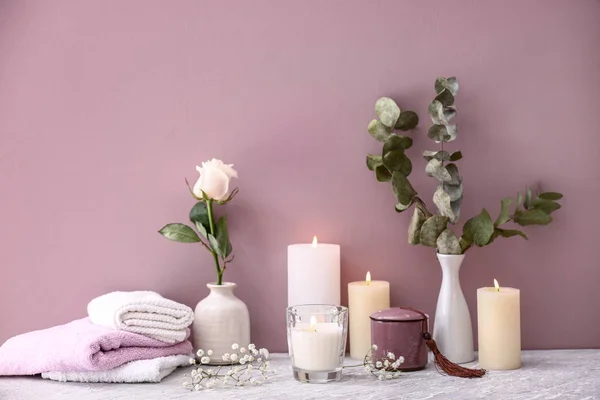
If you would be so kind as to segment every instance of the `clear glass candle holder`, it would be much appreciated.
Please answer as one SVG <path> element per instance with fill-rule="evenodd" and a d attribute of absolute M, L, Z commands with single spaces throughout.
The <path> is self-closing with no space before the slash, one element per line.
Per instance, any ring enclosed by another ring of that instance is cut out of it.
<path fill-rule="evenodd" d="M 295 379 L 301 382 L 316 383 L 324 383 L 341 380 L 342 370 L 345 353 L 348 324 L 348 309 L 342 306 L 330 305 L 298 305 L 287 308 L 287 328 L 289 353 L 292 361 L 293 373 Z"/>

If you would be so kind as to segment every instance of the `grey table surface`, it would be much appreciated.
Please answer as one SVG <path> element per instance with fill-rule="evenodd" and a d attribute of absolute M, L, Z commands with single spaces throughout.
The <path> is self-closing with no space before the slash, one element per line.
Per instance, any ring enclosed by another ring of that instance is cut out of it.
<path fill-rule="evenodd" d="M 0 377 L 0 400 L 40 399 L 141 399 L 242 399 L 246 400 L 261 399 L 409 399 L 413 400 L 430 399 L 500 399 L 504 400 L 519 399 L 572 399 L 583 400 L 600 399 L 600 350 L 550 350 L 546 351 L 524 351 L 522 355 L 523 365 L 521 369 L 510 371 L 491 371 L 483 378 L 470 380 L 440 375 L 430 361 L 425 370 L 403 373 L 398 379 L 380 382 L 361 368 L 345 368 L 342 381 L 325 384 L 307 384 L 296 382 L 292 376 L 290 363 L 286 355 L 276 354 L 271 357 L 274 374 L 263 386 L 218 388 L 194 392 L 184 389 L 183 384 L 190 372 L 191 368 L 181 368 L 159 383 L 135 384 L 102 384 L 66 383 L 44 380 L 38 376 L 28 377 Z M 357 363 L 348 359 L 348 363 Z"/>

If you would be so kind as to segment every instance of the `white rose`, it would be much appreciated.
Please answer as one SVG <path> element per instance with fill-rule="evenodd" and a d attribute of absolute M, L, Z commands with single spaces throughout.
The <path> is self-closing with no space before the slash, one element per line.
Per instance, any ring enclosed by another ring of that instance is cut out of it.
<path fill-rule="evenodd" d="M 237 172 L 232 168 L 234 164 L 224 164 L 221 160 L 213 159 L 203 162 L 201 167 L 197 166 L 196 168 L 200 175 L 199 179 L 194 186 L 193 191 L 198 198 L 202 198 L 202 191 L 210 198 L 218 201 L 226 199 L 229 189 L 229 184 L 232 177 L 238 178 Z"/>

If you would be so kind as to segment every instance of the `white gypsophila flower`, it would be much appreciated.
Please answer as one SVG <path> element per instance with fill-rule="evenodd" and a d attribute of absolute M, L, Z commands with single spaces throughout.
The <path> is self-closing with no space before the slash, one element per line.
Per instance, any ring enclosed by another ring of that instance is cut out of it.
<path fill-rule="evenodd" d="M 244 353 L 246 353 L 246 349 L 243 347 L 242 346 L 239 350 L 239 352 L 243 354 Z"/>
<path fill-rule="evenodd" d="M 253 356 L 257 356 L 259 354 L 258 350 L 254 349 L 252 350 L 251 351 L 251 352 Z"/>
<path fill-rule="evenodd" d="M 243 357 L 241 359 L 240 357 L 239 363 L 243 365 L 246 363 L 246 359 L 247 358 Z"/>
<path fill-rule="evenodd" d="M 196 384 L 195 386 L 194 384 L 194 390 L 198 391 L 201 390 L 202 386 L 200 384 Z"/>
<path fill-rule="evenodd" d="M 210 358 L 205 356 L 206 357 L 202 357 L 201 359 L 201 363 L 204 364 L 208 364 L 210 362 Z"/>
<path fill-rule="evenodd" d="M 262 358 L 259 357 L 259 359 L 258 357 L 256 361 L 259 363 L 263 362 L 262 361 Z"/>
<path fill-rule="evenodd" d="M 224 355 L 223 353 L 222 360 L 225 361 L 229 361 L 230 359 L 230 355 L 229 353 L 225 353 Z"/>
<path fill-rule="evenodd" d="M 198 349 L 196 353 L 197 357 L 203 357 L 204 355 L 204 351 L 202 349 Z"/>
<path fill-rule="evenodd" d="M 197 374 L 201 374 L 200 375 L 204 372 L 203 368 L 197 368 Z"/>
<path fill-rule="evenodd" d="M 390 360 L 395 360 L 395 356 L 392 352 L 388 352 L 387 354 L 387 358 L 392 359 Z"/>
<path fill-rule="evenodd" d="M 384 363 L 383 363 L 385 367 L 389 367 L 390 363 L 389 360 L 385 359 L 387 360 L 384 360 Z"/>
<path fill-rule="evenodd" d="M 207 354 L 208 356 L 212 356 L 213 354 L 213 350 L 209 349 L 207 352 Z"/>
<path fill-rule="evenodd" d="M 239 349 L 239 345 L 237 343 L 233 343 L 235 344 L 232 344 L 231 348 L 233 349 L 231 350 L 237 350 Z"/>
<path fill-rule="evenodd" d="M 226 375 L 229 376 L 233 375 L 235 373 L 233 369 L 229 369 L 231 370 L 227 371 Z"/>
<path fill-rule="evenodd" d="M 379 347 L 375 344 L 374 343 L 371 347 L 372 350 L 376 351 L 378 348 Z"/>
<path fill-rule="evenodd" d="M 399 367 L 400 363 L 397 361 L 395 361 L 392 365 L 391 364 L 392 368 L 397 369 Z"/>
<path fill-rule="evenodd" d="M 366 372 L 370 372 L 371 370 L 370 366 L 366 365 L 364 368 Z"/>
<path fill-rule="evenodd" d="M 376 368 L 382 368 L 382 363 L 381 361 L 377 361 L 376 364 Z"/>
<path fill-rule="evenodd" d="M 197 375 L 197 371 L 196 370 L 192 370 L 191 372 L 191 376 L 193 377 Z"/>
<path fill-rule="evenodd" d="M 190 364 L 192 365 L 196 364 L 196 360 L 194 358 L 190 358 L 189 361 Z"/>
<path fill-rule="evenodd" d="M 399 362 L 400 360 L 400 363 L 404 363 L 405 360 L 404 357 L 400 356 L 398 359 Z"/>
<path fill-rule="evenodd" d="M 251 343 L 251 344 L 248 345 L 248 350 L 252 351 L 256 349 L 256 346 L 255 345 Z"/>
<path fill-rule="evenodd" d="M 238 358 L 237 354 L 232 354 L 231 353 L 230 358 L 232 362 L 236 362 L 238 359 Z"/>
<path fill-rule="evenodd" d="M 213 388 L 216 384 L 217 382 L 214 380 L 210 380 L 212 381 L 208 381 L 205 386 L 207 387 L 205 388 Z"/>
<path fill-rule="evenodd" d="M 264 359 L 268 359 L 269 357 L 269 351 L 265 348 L 261 348 L 259 351 L 260 354 L 263 355 Z"/>
<path fill-rule="evenodd" d="M 384 380 L 384 375 L 379 375 L 378 378 L 381 382 L 382 381 Z"/>
<path fill-rule="evenodd" d="M 199 172 L 200 176 L 193 188 L 194 195 L 199 198 L 203 198 L 203 192 L 208 198 L 220 201 L 226 198 L 229 190 L 230 180 L 239 176 L 233 168 L 233 164 L 224 164 L 221 160 L 213 159 L 202 163 L 202 166 L 196 166 L 196 170 Z"/>

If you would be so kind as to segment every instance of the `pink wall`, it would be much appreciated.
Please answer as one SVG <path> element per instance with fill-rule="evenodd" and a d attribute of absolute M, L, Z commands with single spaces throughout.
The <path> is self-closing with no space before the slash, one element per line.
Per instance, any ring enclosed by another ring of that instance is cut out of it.
<path fill-rule="evenodd" d="M 460 137 L 454 144 L 465 156 L 460 165 L 466 184 L 463 221 L 484 207 L 497 214 L 500 199 L 531 183 L 565 193 L 564 208 L 550 227 L 529 229 L 530 241 L 505 240 L 469 253 L 462 270 L 462 285 L 475 319 L 477 288 L 498 281 L 521 290 L 524 348 L 600 347 L 599 269 L 597 251 L 600 140 L 597 115 L 600 108 L 600 1 L 461 1 L 449 2 L 377 1 L 114 1 L 0 1 L 0 322 L 0 343 L 14 334 L 57 324 L 82 316 L 89 298 L 113 290 L 152 289 L 192 306 L 208 292 L 204 284 L 214 278 L 211 260 L 200 246 L 170 243 L 155 232 L 166 222 L 185 221 L 192 202 L 182 179 L 196 180 L 195 164 L 213 156 L 235 164 L 240 173 L 240 195 L 228 208 L 236 259 L 225 278 L 240 283 L 238 294 L 250 307 L 255 344 L 285 350 L 286 245 L 319 238 L 342 245 L 343 282 L 361 279 L 369 268 L 376 279 L 391 280 L 393 304 L 413 305 L 433 314 L 441 276 L 432 248 L 411 247 L 405 242 L 409 215 L 396 215 L 390 185 L 377 183 L 364 164 L 365 153 L 379 151 L 379 145 L 366 132 L 375 99 L 383 95 L 394 96 L 400 104 L 418 111 L 424 122 L 414 134 L 415 186 L 428 199 L 435 183 L 424 175 L 418 151 L 434 147 L 426 137 L 426 107 L 433 94 L 432 82 L 437 75 L 458 75 L 462 88 L 458 100 Z"/>

